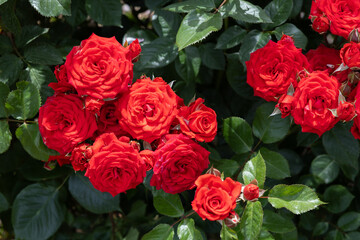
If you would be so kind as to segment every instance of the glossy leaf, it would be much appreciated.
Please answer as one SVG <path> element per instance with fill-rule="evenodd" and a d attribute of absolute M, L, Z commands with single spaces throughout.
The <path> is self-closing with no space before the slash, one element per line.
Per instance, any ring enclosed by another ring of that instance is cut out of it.
<path fill-rule="evenodd" d="M 47 239 L 57 231 L 64 219 L 64 214 L 63 207 L 60 203 L 59 198 L 59 191 L 55 187 L 42 185 L 38 183 L 27 186 L 17 195 L 13 204 L 12 219 L 12 225 L 13 223 L 16 238 L 31 239 Z"/>
<path fill-rule="evenodd" d="M 39 26 L 35 25 L 25 25 L 22 29 L 21 34 L 20 32 L 19 36 L 16 36 L 16 41 L 15 39 L 16 45 L 17 47 L 21 47 L 25 46 L 30 43 L 36 39 L 40 36 L 48 32 L 49 30 L 49 28 L 43 28 Z"/>
<path fill-rule="evenodd" d="M 343 230 L 344 231 L 348 232 L 357 230 L 360 226 L 360 213 L 358 212 L 347 212 L 338 219 L 337 226 Z"/>
<path fill-rule="evenodd" d="M 0 54 L 2 55 L 6 53 L 10 53 L 14 50 L 13 49 L 10 39 L 6 36 L 4 35 L 0 35 Z"/>
<path fill-rule="evenodd" d="M 261 26 L 265 29 L 272 29 L 272 28 L 280 25 L 286 21 L 290 15 L 293 7 L 293 0 L 273 0 L 264 9 L 266 12 L 270 17 L 273 23 L 268 24 L 264 24 Z"/>
<path fill-rule="evenodd" d="M 222 228 L 220 234 L 220 236 L 221 240 L 238 240 L 238 237 L 235 231 L 232 229 L 228 227 L 224 224 L 223 223 Z"/>
<path fill-rule="evenodd" d="M 85 5 L 87 13 L 89 14 L 92 19 L 100 24 L 104 25 L 113 26 L 117 26 L 121 27 L 122 7 L 122 5 L 120 1 L 116 0 L 107 0 L 106 3 L 102 1 L 92 0 L 86 0 Z"/>
<path fill-rule="evenodd" d="M 188 1 L 177 2 L 179 3 L 174 3 L 169 5 L 164 8 L 166 10 L 175 12 L 186 13 L 191 11 L 196 10 L 210 11 L 216 7 L 214 3 L 214 0 L 186 0 Z"/>
<path fill-rule="evenodd" d="M 5 153 L 3 152 L 7 151 L 10 146 L 11 141 L 12 139 L 12 135 L 9 129 L 9 126 L 7 121 L 5 120 L 0 120 L 0 154 Z"/>
<path fill-rule="evenodd" d="M 179 238 L 179 240 L 197 240 L 195 237 L 195 224 L 193 219 L 192 218 L 189 218 L 182 220 L 179 224 L 177 228 L 177 234 Z"/>
<path fill-rule="evenodd" d="M 2 212 L 8 209 L 9 208 L 9 204 L 7 200 L 3 194 L 1 192 L 0 195 L 0 212 Z"/>
<path fill-rule="evenodd" d="M 319 236 L 325 234 L 328 230 L 329 227 L 329 223 L 327 222 L 318 222 L 315 226 L 313 232 L 313 236 Z"/>
<path fill-rule="evenodd" d="M 326 206 L 327 210 L 332 213 L 339 213 L 344 211 L 349 207 L 351 203 L 354 198 L 354 194 L 350 193 L 348 189 L 341 185 L 332 185 L 325 190 L 324 196 L 324 200 L 328 203 Z"/>
<path fill-rule="evenodd" d="M 183 80 L 187 82 L 191 82 L 195 81 L 196 77 L 198 76 L 201 64 L 201 61 L 200 54 L 197 48 L 193 46 L 188 46 L 190 47 L 185 48 L 185 50 L 179 52 L 179 55 L 175 62 L 176 72 L 180 75 Z"/>
<path fill-rule="evenodd" d="M 299 29 L 294 25 L 290 23 L 286 23 L 276 28 L 273 33 L 274 33 L 278 41 L 279 40 L 280 40 L 283 35 L 284 34 L 293 37 L 295 44 L 296 47 L 304 49 L 306 48 L 308 40 L 305 34 Z"/>
<path fill-rule="evenodd" d="M 240 165 L 237 161 L 229 159 L 222 159 L 218 162 L 214 163 L 214 167 L 218 169 L 221 173 L 222 171 L 226 177 L 230 177 L 235 174 L 238 169 L 240 166 Z"/>
<path fill-rule="evenodd" d="M 228 49 L 236 46 L 240 44 L 245 36 L 247 32 L 239 26 L 237 25 L 230 27 L 221 34 L 217 41 L 216 48 L 219 49 Z"/>
<path fill-rule="evenodd" d="M 9 114 L 15 118 L 21 120 L 30 119 L 34 117 L 38 112 L 41 102 L 39 91 L 34 85 L 28 82 L 22 81 L 16 84 L 18 90 L 14 90 L 9 93 L 5 106 Z"/>
<path fill-rule="evenodd" d="M 286 218 L 279 214 L 269 210 L 264 210 L 263 227 L 263 229 L 273 232 L 278 233 L 284 233 L 294 231 L 296 228 L 294 224 L 290 219 Z"/>
<path fill-rule="evenodd" d="M 266 167 L 265 162 L 260 152 L 256 155 L 256 156 L 251 159 L 245 164 L 242 175 L 243 177 L 244 183 L 245 185 L 249 184 L 252 180 L 257 179 L 259 188 L 263 188 L 265 180 L 266 174 Z"/>
<path fill-rule="evenodd" d="M 23 63 L 20 58 L 12 54 L 5 54 L 0 57 L 0 82 L 4 83 L 9 85 L 9 86 L 16 82 L 19 77 L 21 71 L 23 66 Z"/>
<path fill-rule="evenodd" d="M 271 103 L 265 103 L 259 107 L 256 111 L 255 118 L 253 122 L 253 131 L 254 135 L 260 139 L 265 143 L 270 144 L 268 143 L 273 143 L 279 141 L 285 137 L 290 127 L 290 118 L 283 118 L 279 115 L 273 116 L 269 116 L 273 111 L 275 104 Z"/>
<path fill-rule="evenodd" d="M 31 63 L 37 64 L 50 65 L 56 65 L 61 64 L 63 63 L 63 59 L 61 54 L 58 49 L 57 49 L 51 45 L 46 43 L 41 43 L 43 44 L 35 45 L 30 45 L 25 49 L 24 54 L 25 59 Z"/>
<path fill-rule="evenodd" d="M 312 174 L 319 178 L 320 180 L 326 184 L 330 183 L 335 180 L 339 173 L 339 167 L 337 163 L 330 156 L 326 155 L 319 155 L 312 161 L 311 166 L 311 170 Z"/>
<path fill-rule="evenodd" d="M 79 204 L 89 211 L 97 214 L 108 213 L 114 211 L 118 211 L 120 210 L 119 206 L 120 202 L 119 195 L 114 197 L 109 193 L 100 191 L 94 188 L 94 187 L 87 177 L 86 177 L 78 173 L 72 175 L 69 180 L 68 184 L 70 193 L 76 200 Z"/>
<path fill-rule="evenodd" d="M 261 154 L 265 161 L 266 165 L 266 176 L 273 179 L 283 179 L 289 177 L 290 177 L 290 170 L 289 165 L 286 159 L 280 154 L 276 152 L 272 151 L 269 150 L 265 148 L 261 148 L 260 150 Z"/>
<path fill-rule="evenodd" d="M 177 33 L 176 38 L 176 43 L 180 51 L 181 50 L 188 46 L 196 43 L 202 40 L 208 36 L 212 32 L 220 30 L 222 26 L 222 19 L 219 13 L 216 14 L 203 12 L 198 10 L 195 10 L 188 13 L 184 18 Z"/>
<path fill-rule="evenodd" d="M 224 70 L 225 66 L 225 57 L 223 51 L 216 49 L 215 48 L 215 44 L 211 43 L 207 43 L 202 45 L 201 45 L 199 49 L 202 63 L 207 67 L 211 69 L 218 70 Z"/>
<path fill-rule="evenodd" d="M 162 190 L 154 190 L 153 193 L 153 203 L 156 210 L 161 214 L 172 217 L 179 217 L 183 215 L 184 211 L 180 198 L 178 194 L 172 194 L 166 193 Z"/>
<path fill-rule="evenodd" d="M 42 140 L 39 130 L 38 124 L 24 124 L 17 128 L 15 133 L 17 138 L 19 139 L 21 143 L 24 148 L 33 158 L 44 161 L 47 161 L 50 155 L 55 155 L 59 154 L 57 152 L 46 147 Z"/>
<path fill-rule="evenodd" d="M 252 130 L 249 124 L 243 119 L 239 117 L 231 117 L 226 119 L 225 119 L 223 124 L 223 134 L 226 141 L 235 153 L 239 154 L 249 152 L 252 150 L 252 146 L 254 142 L 254 140 L 252 134 Z"/>
<path fill-rule="evenodd" d="M 157 10 L 153 16 L 152 15 L 152 20 L 153 26 L 155 30 L 160 37 L 175 37 L 178 29 L 181 23 L 182 19 L 180 15 L 172 12 L 167 11 Z"/>
<path fill-rule="evenodd" d="M 60 14 L 65 15 L 70 15 L 71 13 L 71 0 L 29 0 L 30 4 L 42 15 L 48 17 L 54 17 L 60 15 Z"/>
<path fill-rule="evenodd" d="M 0 83 L 0 118 L 6 118 L 7 116 L 7 114 L 5 106 L 6 100 L 10 91 L 9 87 L 5 84 L 1 82 Z"/>
<path fill-rule="evenodd" d="M 171 225 L 165 224 L 159 224 L 153 229 L 149 232 L 144 235 L 141 239 L 142 240 L 172 240 L 174 236 L 174 231 L 172 227 L 169 226 Z"/>
<path fill-rule="evenodd" d="M 280 184 L 272 188 L 269 193 L 268 198 L 269 203 L 275 208 L 285 208 L 295 214 L 301 214 L 314 209 L 320 205 L 325 204 L 318 197 L 314 191 L 310 188 L 304 185 L 296 184 L 292 185 L 288 185 Z"/>
<path fill-rule="evenodd" d="M 17 0 L 9 0 L 5 2 L 4 1 L 0 8 L 1 23 L 1 28 L 9 31 L 13 33 L 17 34 L 21 32 L 21 26 L 18 18 L 15 13 L 16 4 Z"/>
<path fill-rule="evenodd" d="M 245 240 L 253 240 L 258 238 L 262 226 L 263 220 L 263 209 L 261 203 L 258 201 L 254 202 L 248 201 L 245 209 L 243 214 L 241 218 L 240 226 L 240 230 Z"/>

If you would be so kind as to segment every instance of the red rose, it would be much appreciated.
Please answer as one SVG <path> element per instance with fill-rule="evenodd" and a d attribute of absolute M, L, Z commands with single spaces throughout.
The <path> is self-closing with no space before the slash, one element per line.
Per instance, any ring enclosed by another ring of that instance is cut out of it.
<path fill-rule="evenodd" d="M 197 187 L 194 199 L 192 203 L 192 207 L 198 214 L 203 220 L 207 219 L 211 221 L 220 220 L 224 219 L 228 217 L 232 210 L 236 208 L 236 201 L 241 192 L 241 183 L 235 181 L 230 178 L 226 178 L 223 182 L 220 177 L 218 177 L 209 174 L 205 174 L 198 177 L 195 183 Z"/>
<path fill-rule="evenodd" d="M 138 57 L 141 51 L 141 47 L 139 43 L 138 39 L 134 40 L 127 48 L 129 49 L 129 56 L 131 60 L 132 58 L 132 62 L 136 62 L 138 61 Z"/>
<path fill-rule="evenodd" d="M 259 187 L 257 185 L 251 184 L 249 184 L 244 187 L 243 194 L 245 199 L 250 201 L 255 199 L 259 198 Z"/>
<path fill-rule="evenodd" d="M 85 171 L 88 165 L 88 160 L 92 157 L 88 155 L 89 150 L 87 150 L 90 145 L 86 143 L 82 143 L 74 148 L 71 154 L 70 161 L 75 171 Z"/>
<path fill-rule="evenodd" d="M 344 64 L 345 65 L 352 69 L 356 69 L 356 70 L 360 69 L 360 43 L 356 43 L 352 42 L 344 45 L 342 49 L 340 51 L 340 56 Z"/>
<path fill-rule="evenodd" d="M 105 102 L 104 100 L 91 97 L 92 96 L 89 96 L 85 97 L 85 108 L 90 112 L 93 114 L 97 114 L 98 115 L 100 114 L 100 110 L 102 106 Z"/>
<path fill-rule="evenodd" d="M 327 32 L 329 29 L 330 23 L 327 17 L 322 16 L 318 16 L 318 17 L 313 18 L 312 22 L 312 26 L 313 30 L 321 34 Z"/>
<path fill-rule="evenodd" d="M 267 45 L 262 48 L 257 50 L 250 55 L 250 60 L 246 62 L 247 70 L 247 83 L 254 88 L 254 95 L 264 98 L 267 101 L 277 101 L 277 98 L 286 93 L 291 83 L 296 89 L 297 83 L 297 73 L 305 69 L 309 69 L 310 66 L 305 56 L 301 53 L 301 49 L 296 48 L 291 40 L 287 35 L 286 37 L 276 43 L 270 40 Z"/>
<path fill-rule="evenodd" d="M 150 150 L 147 149 L 142 151 L 141 150 L 140 154 L 144 161 L 146 165 L 146 170 L 148 171 L 152 169 L 155 163 L 156 158 L 155 160 L 154 152 Z"/>
<path fill-rule="evenodd" d="M 75 46 L 67 56 L 65 64 L 69 81 L 75 88 L 80 96 L 87 95 L 100 99 L 114 98 L 120 93 L 127 91 L 133 77 L 133 68 L 132 59 L 133 55 L 129 49 L 123 47 L 114 37 L 110 38 L 104 38 L 93 34 L 87 39 L 82 41 L 80 46 Z"/>
<path fill-rule="evenodd" d="M 338 81 L 334 78 L 329 76 L 326 72 L 320 71 L 316 71 L 311 73 L 308 77 L 304 78 L 300 81 L 297 89 L 295 90 L 293 102 L 293 108 L 291 114 L 294 118 L 294 123 L 301 125 L 303 132 L 310 132 L 318 134 L 320 136 L 325 132 L 329 130 L 338 122 L 338 118 L 335 118 L 329 109 L 336 109 L 338 105 L 339 87 Z"/>
<path fill-rule="evenodd" d="M 309 19 L 313 19 L 311 18 L 319 16 L 323 15 L 323 13 L 319 8 L 316 2 L 313 0 L 312 3 L 309 16 Z"/>
<path fill-rule="evenodd" d="M 176 95 L 167 83 L 161 78 L 156 78 L 152 81 L 149 77 L 143 79 L 139 79 L 134 83 L 129 92 L 125 93 L 119 100 L 117 106 L 115 114 L 119 120 L 121 127 L 134 138 L 144 140 L 150 143 L 163 135 L 168 133 L 172 122 L 176 116 L 178 111 L 177 108 L 177 99 Z"/>
<path fill-rule="evenodd" d="M 81 98 L 74 94 L 70 94 L 66 95 L 62 94 L 58 94 L 58 95 L 47 98 L 46 103 L 39 109 L 39 129 L 44 142 L 48 147 L 57 151 L 61 154 L 64 155 L 71 151 L 77 144 L 91 137 L 97 128 L 96 123 L 95 116 L 91 114 L 85 109 Z"/>
<path fill-rule="evenodd" d="M 118 140 L 114 134 L 110 133 L 105 136 L 99 136 L 94 143 L 93 149 L 94 154 L 89 161 L 89 165 L 84 176 L 87 176 L 95 188 L 102 192 L 108 192 L 113 196 L 130 189 L 134 188 L 142 182 L 146 174 L 146 168 L 144 162 L 139 153 L 127 142 L 120 141 L 124 139 Z"/>
<path fill-rule="evenodd" d="M 74 88 L 69 82 L 67 76 L 65 65 L 60 65 L 62 66 L 56 66 L 54 72 L 55 75 L 58 82 L 52 82 L 47 85 L 52 88 L 55 92 L 56 93 L 75 92 L 76 92 Z"/>
<path fill-rule="evenodd" d="M 165 192 L 173 194 L 179 193 L 194 187 L 194 183 L 198 176 L 206 169 L 209 164 L 209 156 L 210 152 L 205 149 L 197 143 L 192 140 L 188 137 L 182 134 L 176 135 L 167 135 L 166 137 L 168 141 L 164 144 L 160 145 L 158 149 L 154 153 L 156 161 L 153 170 L 154 173 L 149 184 L 152 186 L 156 186 L 157 189 L 163 189 Z"/>
<path fill-rule="evenodd" d="M 354 28 L 358 28 L 360 25 L 360 0 L 315 0 L 319 8 L 326 16 L 329 20 L 331 24 L 330 25 L 330 30 L 333 34 L 341 36 L 348 39 L 349 34 Z"/>
<path fill-rule="evenodd" d="M 291 96 L 289 95 L 285 94 L 280 97 L 277 105 L 275 106 L 278 107 L 281 112 L 281 117 L 284 118 L 290 115 L 292 108 L 293 96 Z"/>
<path fill-rule="evenodd" d="M 189 107 L 185 106 L 180 108 L 177 118 L 180 124 L 180 129 L 184 134 L 201 142 L 211 142 L 215 138 L 217 131 L 217 125 L 216 114 L 214 110 L 204 105 L 204 99 L 198 98 L 195 102 L 191 103 Z"/>
<path fill-rule="evenodd" d="M 347 121 L 347 122 L 352 120 L 355 116 L 355 108 L 353 104 L 349 102 L 340 102 L 337 109 L 337 113 L 339 120 L 343 121 Z"/>

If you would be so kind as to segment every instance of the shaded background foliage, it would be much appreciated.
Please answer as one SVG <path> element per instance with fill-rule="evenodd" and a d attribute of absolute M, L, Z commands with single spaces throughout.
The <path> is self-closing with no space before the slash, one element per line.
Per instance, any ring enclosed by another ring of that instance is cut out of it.
<path fill-rule="evenodd" d="M 276 0 L 248 1 L 266 10 L 273 23 L 266 23 L 266 17 L 243 21 L 226 3 L 219 11 L 223 18 L 213 20 L 202 28 L 210 34 L 203 40 L 185 48 L 189 40 L 189 28 L 198 26 L 197 20 L 216 9 L 210 8 L 191 12 L 194 16 L 183 29 L 182 21 L 188 14 L 186 9 L 176 13 L 163 8 L 177 0 L 130 0 L 126 1 L 66 0 L 0 0 L 0 26 L 2 30 L 0 39 L 0 238 L 51 239 L 138 239 L 155 226 L 159 237 L 150 239 L 163 239 L 160 233 L 166 232 L 166 223 L 178 227 L 178 218 L 190 211 L 194 192 L 189 190 L 173 197 L 150 188 L 148 175 L 144 185 L 113 198 L 108 194 L 98 192 L 81 173 L 74 174 L 70 168 L 57 166 L 53 171 L 44 170 L 43 166 L 49 155 L 56 154 L 42 143 L 36 121 L 39 106 L 53 93 L 47 84 L 56 81 L 53 71 L 55 65 L 62 64 L 69 51 L 93 33 L 105 37 L 115 36 L 120 43 L 138 38 L 142 40 L 142 54 L 139 62 L 134 65 L 134 80 L 142 74 L 163 77 L 168 83 L 175 79 L 174 90 L 188 102 L 194 95 L 206 99 L 206 105 L 214 109 L 218 116 L 219 132 L 214 142 L 206 146 L 211 152 L 211 163 L 226 174 L 243 181 L 240 171 L 252 154 L 259 150 L 267 165 L 265 189 L 281 183 L 290 184 L 301 183 L 313 188 L 328 205 L 297 217 L 285 209 L 275 210 L 264 201 L 264 221 L 259 239 L 359 239 L 360 213 L 359 196 L 359 144 L 348 131 L 351 126 L 340 123 L 320 139 L 315 134 L 301 133 L 300 127 L 290 123 L 290 119 L 268 118 L 275 105 L 253 96 L 252 88 L 246 84 L 246 70 L 244 64 L 250 53 L 263 46 L 271 39 L 278 40 L 283 32 L 294 37 L 296 46 L 306 52 L 324 42 L 324 37 L 313 31 L 307 18 L 310 11 L 311 0 Z M 195 236 L 211 239 L 219 237 L 221 226 L 217 222 L 203 221 L 196 215 L 192 215 L 197 229 Z M 340 46 L 342 39 L 338 37 L 332 44 L 336 47 Z M 181 223 L 194 228 L 192 220 L 187 220 Z M 206 3 L 200 1 L 194 1 L 198 9 Z M 219 7 L 222 1 L 215 0 L 214 5 Z M 188 239 L 178 231 L 179 239 Z M 235 116 L 245 119 L 249 126 L 240 119 L 230 117 Z M 221 233 L 224 239 L 230 239 L 225 233 Z M 194 36 L 199 40 L 205 35 Z M 229 134 L 229 129 L 237 134 Z"/>

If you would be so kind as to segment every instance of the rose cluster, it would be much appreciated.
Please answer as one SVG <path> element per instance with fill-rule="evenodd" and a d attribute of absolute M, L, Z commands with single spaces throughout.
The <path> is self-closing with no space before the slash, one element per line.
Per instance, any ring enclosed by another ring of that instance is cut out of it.
<path fill-rule="evenodd" d="M 247 68 L 247 83 L 254 88 L 254 95 L 261 97 L 267 101 L 277 102 L 273 115 L 279 113 L 284 118 L 290 115 L 293 117 L 295 123 L 301 125 L 303 132 L 309 132 L 321 135 L 332 128 L 338 121 L 350 121 L 354 119 L 354 125 L 351 131 L 356 138 L 360 138 L 360 120 L 356 113 L 360 111 L 360 104 L 355 104 L 358 93 L 357 87 L 360 65 L 360 45 L 354 42 L 345 44 L 343 48 L 339 50 L 321 45 L 316 49 L 308 51 L 305 56 L 301 50 L 295 47 L 293 39 L 289 36 L 283 35 L 282 39 L 276 43 L 270 40 L 263 48 L 257 50 L 251 54 L 250 59 L 246 64 Z M 312 4 L 319 3 L 323 1 L 317 1 Z"/>
<path fill-rule="evenodd" d="M 139 57 L 141 48 L 137 40 L 123 46 L 114 38 L 103 38 L 93 34 L 90 38 L 83 40 L 79 46 L 75 46 L 68 55 L 64 65 L 56 67 L 55 74 L 58 82 L 48 84 L 55 92 L 54 96 L 48 98 L 40 109 L 38 122 L 41 135 L 45 144 L 50 148 L 59 152 L 60 156 L 50 156 L 49 161 L 57 160 L 58 164 L 71 164 L 75 171 L 83 171 L 95 188 L 103 192 L 108 192 L 114 196 L 142 183 L 147 171 L 154 169 L 150 184 L 169 193 L 175 194 L 195 187 L 195 181 L 209 165 L 209 152 L 198 143 L 213 141 L 217 132 L 217 120 L 215 111 L 204 105 L 204 100 L 199 98 L 187 105 L 160 76 L 153 79 L 143 76 L 133 83 L 133 64 Z"/>

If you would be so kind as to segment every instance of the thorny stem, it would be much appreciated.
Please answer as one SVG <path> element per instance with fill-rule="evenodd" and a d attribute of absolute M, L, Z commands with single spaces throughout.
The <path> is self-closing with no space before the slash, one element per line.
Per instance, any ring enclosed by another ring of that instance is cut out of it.
<path fill-rule="evenodd" d="M 177 225 L 176 224 L 184 219 L 188 218 L 190 216 L 196 212 L 193 210 L 189 213 L 190 214 L 185 215 L 171 225 L 171 228 L 175 226 L 173 225 Z"/>
<path fill-rule="evenodd" d="M 218 9 L 217 7 L 214 13 L 215 14 L 219 11 L 221 7 L 225 4 L 227 0 L 223 0 L 223 2 L 219 5 Z"/>

